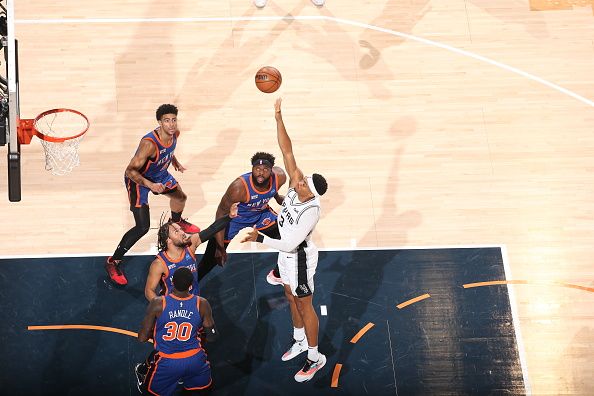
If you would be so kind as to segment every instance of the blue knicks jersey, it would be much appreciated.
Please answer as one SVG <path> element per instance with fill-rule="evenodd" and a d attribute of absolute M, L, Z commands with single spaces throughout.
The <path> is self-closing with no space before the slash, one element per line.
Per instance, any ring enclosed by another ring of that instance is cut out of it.
<path fill-rule="evenodd" d="M 160 180 L 162 176 L 166 174 L 168 168 L 171 163 L 177 141 L 177 138 L 174 134 L 172 141 L 169 146 L 165 146 L 161 141 L 155 130 L 153 130 L 145 135 L 141 140 L 149 140 L 156 146 L 156 154 L 155 158 L 149 159 L 141 168 L 141 174 L 146 178 L 154 182 Z"/>
<path fill-rule="evenodd" d="M 183 298 L 175 296 L 170 294 L 163 297 L 163 311 L 156 321 L 154 333 L 154 345 L 156 350 L 163 354 L 177 354 L 181 352 L 195 351 L 201 348 L 199 335 L 199 330 L 202 326 L 202 319 L 199 312 L 200 298 L 195 295 Z"/>
<path fill-rule="evenodd" d="M 237 219 L 242 222 L 246 222 L 250 217 L 257 216 L 264 210 L 268 209 L 268 203 L 276 194 L 278 190 L 278 181 L 276 176 L 272 171 L 270 178 L 270 188 L 263 192 L 257 191 L 253 185 L 252 176 L 252 172 L 241 175 L 240 177 L 246 190 L 246 196 L 248 203 L 240 202 L 238 206 L 238 215 Z"/>
<path fill-rule="evenodd" d="M 186 267 L 190 269 L 194 277 L 191 292 L 195 295 L 199 295 L 199 288 L 197 276 L 196 261 L 194 253 L 186 246 L 179 258 L 171 258 L 166 251 L 162 251 L 157 254 L 157 258 L 160 259 L 164 266 L 163 274 L 160 282 L 162 295 L 166 295 L 172 292 L 173 288 L 172 278 L 175 270 L 182 267 Z"/>

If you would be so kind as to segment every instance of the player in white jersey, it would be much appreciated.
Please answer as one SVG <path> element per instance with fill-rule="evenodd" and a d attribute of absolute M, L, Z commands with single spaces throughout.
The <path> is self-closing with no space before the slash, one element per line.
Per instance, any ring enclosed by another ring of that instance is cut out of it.
<path fill-rule="evenodd" d="M 311 235 L 320 217 L 320 196 L 327 191 L 327 183 L 324 177 L 315 173 L 311 176 L 304 176 L 303 172 L 297 167 L 292 148 L 292 144 L 283 122 L 281 110 L 281 98 L 275 102 L 275 117 L 277 125 L 277 138 L 283 156 L 286 172 L 289 177 L 289 190 L 284 199 L 281 212 L 277 220 L 281 239 L 274 239 L 259 233 L 254 227 L 242 242 L 254 241 L 262 243 L 279 250 L 278 263 L 285 290 L 285 294 L 289 302 L 294 330 L 293 339 L 286 353 L 282 357 L 283 361 L 289 360 L 307 350 L 307 358 L 302 368 L 294 377 L 297 382 L 309 381 L 326 363 L 326 356 L 318 352 L 318 339 L 319 321 L 313 305 L 314 277 L 318 259 L 318 250 L 311 239 Z"/>

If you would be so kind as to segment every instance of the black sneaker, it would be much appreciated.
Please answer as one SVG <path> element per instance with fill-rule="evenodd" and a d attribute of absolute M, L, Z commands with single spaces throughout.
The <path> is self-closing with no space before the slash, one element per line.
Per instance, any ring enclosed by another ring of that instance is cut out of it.
<path fill-rule="evenodd" d="M 137 388 L 138 390 L 142 395 L 143 391 L 143 384 L 147 374 L 148 370 L 146 363 L 142 362 L 144 363 L 138 363 L 135 367 L 135 371 L 137 382 Z"/>

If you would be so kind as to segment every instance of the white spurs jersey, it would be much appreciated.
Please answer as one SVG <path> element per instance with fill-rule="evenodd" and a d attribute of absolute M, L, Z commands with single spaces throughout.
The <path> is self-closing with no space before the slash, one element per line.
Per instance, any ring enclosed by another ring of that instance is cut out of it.
<path fill-rule="evenodd" d="M 283 247 L 277 246 L 281 251 L 294 251 L 301 242 L 305 241 L 309 241 L 312 233 L 321 215 L 321 210 L 319 196 L 304 202 L 300 202 L 296 191 L 291 187 L 287 193 L 283 202 L 281 211 L 278 216 L 277 221 Z"/>

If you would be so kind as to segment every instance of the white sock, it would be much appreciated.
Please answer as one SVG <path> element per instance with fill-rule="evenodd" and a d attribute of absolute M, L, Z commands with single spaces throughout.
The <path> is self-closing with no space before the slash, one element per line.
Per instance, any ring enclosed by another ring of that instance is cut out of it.
<path fill-rule="evenodd" d="M 319 346 L 313 346 L 315 347 L 308 346 L 308 355 L 307 357 L 310 361 L 317 362 L 319 358 L 318 347 Z"/>
<path fill-rule="evenodd" d="M 297 341 L 303 341 L 305 338 L 305 331 L 303 327 L 301 328 L 295 328 L 294 326 L 294 331 L 293 338 Z"/>

